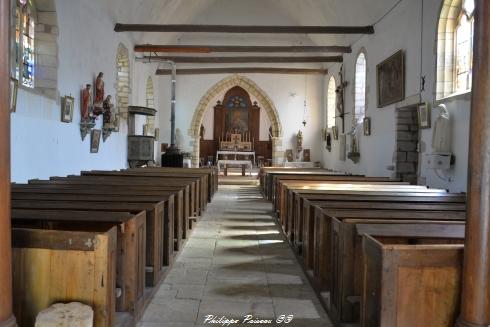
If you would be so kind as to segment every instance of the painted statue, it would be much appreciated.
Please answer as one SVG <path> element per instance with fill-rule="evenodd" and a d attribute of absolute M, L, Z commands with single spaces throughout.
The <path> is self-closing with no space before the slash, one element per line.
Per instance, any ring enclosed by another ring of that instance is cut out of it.
<path fill-rule="evenodd" d="M 103 102 L 103 110 L 104 108 L 103 117 L 103 121 L 104 125 L 107 124 L 113 124 L 115 119 L 114 110 L 114 106 L 111 102 L 111 95 L 108 95 L 104 101 Z"/>
<path fill-rule="evenodd" d="M 104 88 L 103 73 L 99 72 L 95 82 L 95 89 L 94 110 L 94 114 L 98 116 L 99 115 L 103 113 L 104 92 Z"/>
<path fill-rule="evenodd" d="M 81 99 L 81 116 L 82 120 L 88 120 L 90 115 L 91 95 L 91 85 L 87 84 L 85 88 L 82 90 Z"/>

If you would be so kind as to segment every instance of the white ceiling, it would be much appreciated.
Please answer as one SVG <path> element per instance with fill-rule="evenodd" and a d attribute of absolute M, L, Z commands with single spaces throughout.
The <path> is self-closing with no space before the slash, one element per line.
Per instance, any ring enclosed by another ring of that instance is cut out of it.
<path fill-rule="evenodd" d="M 114 21 L 119 23 L 162 24 L 222 24 L 251 25 L 349 25 L 357 26 L 374 24 L 400 0 L 97 0 Z M 239 45 L 244 44 L 267 45 L 315 45 L 350 44 L 360 36 L 278 35 L 237 34 L 165 33 L 131 33 L 131 37 L 135 43 L 154 43 L 167 44 L 171 43 L 192 44 L 226 44 Z"/>

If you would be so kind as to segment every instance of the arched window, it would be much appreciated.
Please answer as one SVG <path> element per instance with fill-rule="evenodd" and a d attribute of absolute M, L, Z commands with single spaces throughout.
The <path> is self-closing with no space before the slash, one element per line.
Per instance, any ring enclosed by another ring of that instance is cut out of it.
<path fill-rule="evenodd" d="M 15 41 L 15 77 L 19 80 L 19 84 L 27 87 L 34 88 L 34 75 L 35 55 L 34 44 L 35 22 L 35 7 L 33 6 L 31 1 L 23 0 L 18 0 L 16 8 L 16 18 Z"/>
<path fill-rule="evenodd" d="M 355 70 L 354 101 L 354 123 L 361 123 L 365 117 L 366 97 L 366 70 L 367 72 L 366 57 L 363 51 L 358 56 L 356 62 Z"/>
<path fill-rule="evenodd" d="M 466 92 L 471 90 L 472 69 L 473 43 L 474 21 L 474 0 L 445 0 L 441 12 L 439 19 L 438 38 L 437 73 L 437 100 L 454 94 Z"/>
<path fill-rule="evenodd" d="M 335 126 L 336 106 L 336 85 L 335 78 L 332 76 L 329 80 L 327 92 L 327 128 L 331 128 L 331 127 Z"/>

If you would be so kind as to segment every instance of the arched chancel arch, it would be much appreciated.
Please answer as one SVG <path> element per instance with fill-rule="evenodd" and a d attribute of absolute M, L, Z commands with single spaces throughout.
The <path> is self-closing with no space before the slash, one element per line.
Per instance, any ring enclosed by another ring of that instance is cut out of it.
<path fill-rule="evenodd" d="M 202 96 L 195 110 L 188 133 L 193 140 L 192 164 L 196 167 L 199 163 L 199 139 L 200 127 L 206 110 L 212 105 L 211 102 L 216 96 L 235 86 L 240 86 L 256 99 L 261 107 L 265 110 L 271 122 L 273 140 L 272 141 L 272 159 L 274 164 L 278 164 L 278 161 L 283 158 L 283 151 L 277 150 L 282 144 L 282 138 L 283 132 L 278 113 L 272 101 L 267 95 L 255 82 L 248 78 L 237 74 L 225 78 L 214 85 Z"/>

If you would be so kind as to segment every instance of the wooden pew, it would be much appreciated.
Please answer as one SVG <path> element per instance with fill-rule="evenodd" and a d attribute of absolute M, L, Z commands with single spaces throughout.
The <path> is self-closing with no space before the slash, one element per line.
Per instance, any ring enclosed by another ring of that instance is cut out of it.
<path fill-rule="evenodd" d="M 121 297 L 117 299 L 116 310 L 132 312 L 136 318 L 141 314 L 144 306 L 146 254 L 146 211 L 151 206 L 134 203 L 84 202 L 41 200 L 13 200 L 12 205 L 14 222 L 19 219 L 28 220 L 35 220 L 49 222 L 56 228 L 56 226 L 72 226 L 78 230 L 83 230 L 91 226 L 105 223 L 97 220 L 97 216 L 91 216 L 89 211 L 97 211 L 130 212 L 134 214 L 126 221 L 116 221 L 106 223 L 118 226 L 118 247 L 119 251 L 117 270 L 117 279 L 122 291 Z M 84 216 L 75 217 L 65 214 L 63 211 L 85 211 Z M 22 216 L 15 216 L 15 209 L 29 209 L 28 217 Z"/>
<path fill-rule="evenodd" d="M 91 177 L 95 179 L 98 178 L 102 180 L 109 177 L 116 178 L 130 177 L 133 181 L 139 179 L 149 181 L 153 180 L 153 184 L 162 182 L 166 185 L 171 185 L 175 186 L 182 185 L 191 185 L 191 191 L 196 196 L 192 196 L 196 210 L 195 215 L 198 216 L 204 212 L 207 206 L 208 198 L 208 194 L 207 175 L 201 175 L 193 177 L 188 174 L 166 173 L 147 173 L 146 170 L 131 170 L 125 171 L 84 171 L 82 176 Z M 71 177 L 81 177 L 79 176 L 68 176 Z"/>
<path fill-rule="evenodd" d="M 288 234 L 295 229 L 293 225 L 296 219 L 294 216 L 298 209 L 303 207 L 302 201 L 304 196 L 308 196 L 311 194 L 324 194 L 327 192 L 336 191 L 339 195 L 343 192 L 350 192 L 354 191 L 363 192 L 375 192 L 375 191 L 387 193 L 397 192 L 402 193 L 406 193 L 441 194 L 447 194 L 446 190 L 430 189 L 419 186 L 412 186 L 392 184 L 387 185 L 383 184 L 376 184 L 356 183 L 350 182 L 347 184 L 324 184 L 320 187 L 312 189 L 300 189 L 288 188 L 287 196 L 284 201 L 281 202 L 281 210 L 279 213 L 279 218 L 287 235 Z"/>
<path fill-rule="evenodd" d="M 152 205 L 147 207 L 146 214 L 146 276 L 145 278 L 147 286 L 156 286 L 162 278 L 164 273 L 164 266 L 170 265 L 172 260 L 174 248 L 172 241 L 175 242 L 174 234 L 168 230 L 173 230 L 173 209 L 174 195 L 164 196 L 159 196 L 123 195 L 92 194 L 87 194 L 78 190 L 56 190 L 50 189 L 48 193 L 46 190 L 23 192 L 19 192 L 17 188 L 14 188 L 11 193 L 12 200 L 46 200 L 84 202 L 104 202 L 127 203 L 143 203 Z"/>
<path fill-rule="evenodd" d="M 181 189 L 184 193 L 184 202 L 182 208 L 185 220 L 192 216 L 197 216 L 201 210 L 198 193 L 196 193 L 196 182 L 194 181 L 185 182 L 170 180 L 166 178 L 140 177 L 136 176 L 132 177 L 118 176 L 111 177 L 109 176 L 72 176 L 68 177 L 51 177 L 49 181 L 53 184 L 58 184 L 101 185 L 123 185 L 127 188 L 135 187 L 142 188 L 143 186 L 147 189 L 155 189 L 179 192 Z M 29 180 L 29 184 L 46 184 L 48 181 L 38 180 Z"/>
<path fill-rule="evenodd" d="M 218 171 L 217 167 L 201 168 L 183 168 L 161 167 L 149 167 L 147 168 L 139 168 L 120 170 L 123 171 L 131 171 L 129 172 L 141 171 L 153 173 L 157 172 L 161 174 L 170 173 L 182 173 L 194 176 L 195 175 L 200 176 L 198 175 L 207 174 L 208 176 L 208 202 L 212 201 L 212 198 L 218 189 Z"/>
<path fill-rule="evenodd" d="M 12 228 L 12 237 L 13 255 L 12 259 L 14 312 L 19 326 L 34 326 L 35 319 L 38 312 L 56 302 L 61 301 L 67 302 L 78 301 L 88 304 L 94 309 L 94 320 L 95 326 L 108 327 L 114 326 L 116 320 L 115 311 L 115 290 L 117 246 L 116 227 L 108 228 L 101 226 L 96 230 L 83 232 L 79 231 L 48 230 L 17 228 Z"/>
<path fill-rule="evenodd" d="M 386 224 L 403 236 L 405 228 L 409 231 L 419 228 L 422 224 L 429 229 L 437 225 L 441 230 L 459 228 L 464 230 L 465 212 L 441 211 L 414 211 L 398 210 L 398 218 L 390 218 L 390 213 L 384 214 L 378 214 L 379 218 L 357 217 L 355 212 L 338 213 L 334 211 L 336 217 L 331 217 L 331 228 L 329 237 L 317 230 L 317 234 L 313 272 L 314 280 L 322 281 L 322 276 L 330 276 L 330 280 L 325 280 L 325 285 L 318 286 L 329 295 L 330 302 L 328 306 L 333 319 L 346 323 L 359 322 L 359 306 L 362 282 L 361 263 L 362 243 L 360 237 L 356 236 L 356 226 L 360 223 L 375 225 L 382 231 Z M 322 246 L 321 242 L 329 239 L 331 246 Z M 345 217 L 345 215 L 354 217 L 356 218 Z"/>
<path fill-rule="evenodd" d="M 112 193 L 130 195 L 169 195 L 176 194 L 177 196 L 174 201 L 174 220 L 172 223 L 174 230 L 173 235 L 176 239 L 174 246 L 176 251 L 180 250 L 183 238 L 187 238 L 187 230 L 190 228 L 188 215 L 185 214 L 186 203 L 189 203 L 182 196 L 182 191 L 179 187 L 173 190 L 163 186 L 157 186 L 133 184 L 130 180 L 105 182 L 102 184 L 98 184 L 93 181 L 87 180 L 70 180 L 50 181 L 32 180 L 28 186 L 22 186 L 25 188 L 41 188 L 60 189 L 64 188 L 72 190 L 75 189 L 83 189 L 90 193 L 99 192 Z"/>
<path fill-rule="evenodd" d="M 401 202 L 414 203 L 443 203 L 463 206 L 465 202 L 465 196 L 461 194 L 441 193 L 442 194 L 430 193 L 394 192 L 340 191 L 329 191 L 322 194 L 302 194 L 300 198 L 303 202 L 303 210 L 298 210 L 294 217 L 295 225 L 293 226 L 294 236 L 292 243 L 294 248 L 298 251 L 307 251 L 309 243 L 311 242 L 309 238 L 315 225 L 315 221 L 321 213 L 316 210 L 316 206 L 310 205 L 313 201 L 325 203 L 329 201 L 373 202 L 388 202 L 397 203 Z M 456 209 L 459 207 L 452 207 L 451 208 Z"/>
<path fill-rule="evenodd" d="M 395 237 L 388 235 L 372 236 L 364 234 L 363 239 L 363 253 L 364 281 L 361 299 L 361 326 L 384 327 L 421 326 L 446 327 L 453 327 L 458 315 L 462 282 L 461 277 L 463 260 L 464 232 L 459 230 L 453 231 L 430 230 L 425 228 L 409 234 L 399 235 Z"/>

